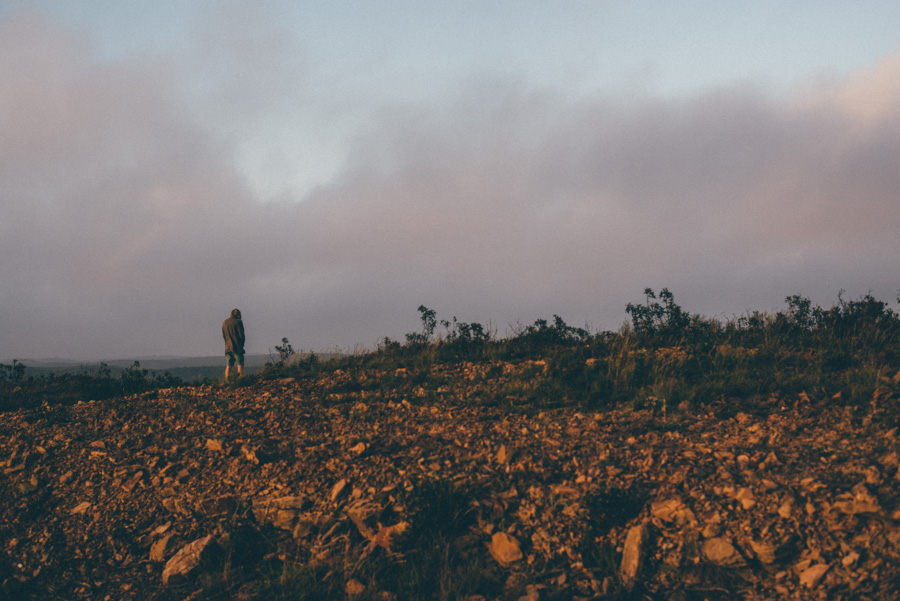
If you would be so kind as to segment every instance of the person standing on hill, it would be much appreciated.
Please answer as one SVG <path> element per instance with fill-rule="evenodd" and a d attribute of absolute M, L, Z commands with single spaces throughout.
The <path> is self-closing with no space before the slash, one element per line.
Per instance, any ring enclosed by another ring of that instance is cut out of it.
<path fill-rule="evenodd" d="M 224 321 L 222 327 L 222 333 L 226 344 L 225 353 L 227 360 L 225 372 L 225 380 L 227 381 L 229 377 L 231 368 L 236 365 L 238 377 L 242 376 L 244 361 L 244 352 L 245 334 L 241 316 L 241 312 L 237 309 L 233 309 L 229 318 Z"/>

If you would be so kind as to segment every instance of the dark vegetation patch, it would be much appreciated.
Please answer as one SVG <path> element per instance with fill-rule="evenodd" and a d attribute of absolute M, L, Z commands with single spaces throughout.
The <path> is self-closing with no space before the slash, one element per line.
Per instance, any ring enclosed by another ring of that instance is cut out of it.
<path fill-rule="evenodd" d="M 161 374 L 142 368 L 136 360 L 130 367 L 123 369 L 118 377 L 114 376 L 111 369 L 102 362 L 97 369 L 86 369 L 78 373 L 51 374 L 38 376 L 28 376 L 26 366 L 14 360 L 12 365 L 0 364 L 0 411 L 38 408 L 42 406 L 70 405 L 79 401 L 102 400 L 184 385 L 184 381 L 166 372 Z"/>
<path fill-rule="evenodd" d="M 434 310 L 419 306 L 422 330 L 405 335 L 405 343 L 385 338 L 374 351 L 321 362 L 315 354 L 301 357 L 284 338 L 277 354 L 253 379 L 312 378 L 340 371 L 349 374 L 340 389 L 347 394 L 375 390 L 407 393 L 411 402 L 435 400 L 416 395 L 417 388 L 439 392 L 442 378 L 455 377 L 454 366 L 461 370 L 480 366 L 466 377 L 494 380 L 493 393 L 466 400 L 516 410 L 535 410 L 572 405 L 595 411 L 628 403 L 669 413 L 679 406 L 692 407 L 721 404 L 740 399 L 742 405 L 732 411 L 765 410 L 773 395 L 818 395 L 839 392 L 838 402 L 856 405 L 870 398 L 882 375 L 891 375 L 900 365 L 900 317 L 888 304 L 869 295 L 848 302 L 840 292 L 837 304 L 827 309 L 813 305 L 809 299 L 796 295 L 785 298 L 787 308 L 773 313 L 753 312 L 724 321 L 688 313 L 675 302 L 674 295 L 665 288 L 658 294 L 647 288 L 644 303 L 630 303 L 625 307 L 632 321 L 617 332 L 593 332 L 566 324 L 559 316 L 517 328 L 511 337 L 498 338 L 489 326 L 452 320 L 439 320 Z"/>

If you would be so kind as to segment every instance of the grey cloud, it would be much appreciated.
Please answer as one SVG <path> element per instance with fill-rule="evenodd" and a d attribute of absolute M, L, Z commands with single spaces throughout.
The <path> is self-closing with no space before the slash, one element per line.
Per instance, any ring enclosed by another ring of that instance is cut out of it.
<path fill-rule="evenodd" d="M 825 305 L 842 289 L 892 300 L 897 287 L 900 216 L 896 162 L 900 142 L 900 102 L 855 113 L 849 90 L 873 88 L 891 93 L 896 62 L 887 61 L 873 72 L 778 99 L 748 85 L 722 89 L 683 100 L 610 95 L 573 101 L 559 91 L 534 89 L 520 82 L 482 79 L 451 98 L 413 106 L 355 107 L 371 111 L 370 128 L 358 134 L 344 169 L 333 181 L 294 201 L 259 203 L 238 167 L 236 146 L 213 128 L 215 115 L 197 116 L 197 89 L 189 88 L 177 66 L 152 56 L 111 63 L 97 58 L 89 44 L 42 16 L 22 11 L 0 21 L 0 251 L 0 358 L 57 355 L 94 358 L 156 354 L 219 354 L 219 323 L 235 305 L 245 313 L 251 350 L 263 352 L 288 335 L 296 348 L 368 347 L 384 336 L 398 337 L 419 327 L 415 308 L 424 302 L 442 317 L 492 323 L 503 335 L 509 323 L 560 315 L 571 324 L 615 329 L 625 318 L 624 303 L 641 299 L 642 288 L 669 286 L 685 309 L 717 316 L 780 307 L 786 294 L 802 293 Z M 231 133 L 267 114 L 266 100 L 250 93 L 225 128 Z M 285 58 L 278 45 L 271 53 L 271 65 Z"/>
<path fill-rule="evenodd" d="M 210 102 L 215 109 L 212 114 L 230 118 L 229 126 L 246 127 L 248 121 L 264 119 L 273 112 L 282 113 L 302 100 L 306 94 L 305 78 L 307 69 L 304 48 L 294 33 L 278 20 L 278 13 L 284 11 L 285 7 L 272 7 L 267 12 L 243 2 L 216 2 L 213 7 L 196 14 L 194 21 L 192 51 L 185 59 L 190 81 L 184 82 L 197 88 L 208 111 Z"/>
<path fill-rule="evenodd" d="M 900 212 L 894 198 L 896 171 L 889 166 L 900 138 L 895 131 L 868 132 L 848 114 L 833 110 L 796 114 L 751 88 L 720 90 L 687 102 L 643 101 L 627 106 L 602 99 L 565 110 L 566 102 L 533 105 L 527 93 L 482 100 L 487 106 L 509 105 L 509 113 L 479 113 L 432 113 L 422 122 L 379 131 L 370 141 L 374 175 L 357 205 L 348 193 L 335 202 L 336 223 L 357 222 L 380 234 L 368 241 L 365 231 L 353 229 L 364 242 L 344 249 L 346 263 L 359 265 L 385 256 L 415 268 L 414 274 L 444 272 L 438 299 L 471 307 L 478 316 L 511 318 L 506 309 L 525 297 L 529 307 L 572 306 L 567 315 L 594 317 L 614 328 L 622 306 L 646 285 L 678 287 L 684 281 L 688 304 L 714 313 L 778 307 L 785 295 L 800 290 L 827 304 L 842 286 L 860 294 L 871 288 L 890 298 L 898 270 L 884 258 L 897 249 L 896 231 Z M 390 239 L 378 228 L 405 219 L 406 235 Z M 534 128 L 533 122 L 542 122 L 543 135 L 518 139 L 516 133 Z M 357 248 L 374 246 L 380 252 L 357 254 Z M 452 130 L 475 131 L 472 136 L 443 133 Z M 399 271 L 389 278 L 404 281 Z"/>

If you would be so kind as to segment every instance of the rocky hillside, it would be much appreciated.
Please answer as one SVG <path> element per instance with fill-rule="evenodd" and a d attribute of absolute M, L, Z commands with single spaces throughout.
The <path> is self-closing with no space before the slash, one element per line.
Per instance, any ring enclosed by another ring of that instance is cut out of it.
<path fill-rule="evenodd" d="M 364 373 L 334 372 L 233 386 L 173 388 L 126 398 L 0 414 L 0 599 L 55 599 L 451 599 L 896 599 L 900 597 L 900 448 L 897 432 L 900 375 L 882 383 L 869 403 L 854 405 L 833 394 L 776 395 L 750 406 L 733 399 L 699 407 L 650 404 L 641 409 L 518 408 L 490 393 L 506 378 L 540 379 L 548 367 L 541 362 L 493 362 Z"/>

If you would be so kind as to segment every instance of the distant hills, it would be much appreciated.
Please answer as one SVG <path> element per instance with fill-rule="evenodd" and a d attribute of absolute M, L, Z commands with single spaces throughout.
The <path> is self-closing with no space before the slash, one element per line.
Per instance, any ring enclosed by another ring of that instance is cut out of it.
<path fill-rule="evenodd" d="M 18 361 L 26 366 L 25 376 L 45 376 L 50 374 L 79 373 L 99 373 L 104 364 L 109 370 L 116 377 L 125 369 L 132 367 L 137 360 L 141 369 L 145 369 L 152 373 L 168 373 L 188 382 L 218 377 L 224 373 L 225 363 L 224 355 L 197 357 L 149 357 L 88 362 L 57 358 L 41 359 L 27 359 Z M 268 354 L 245 355 L 245 371 L 251 374 L 272 359 Z"/>

